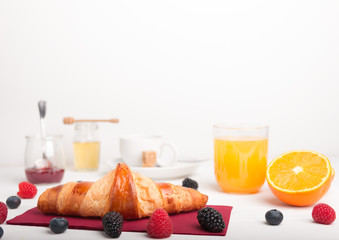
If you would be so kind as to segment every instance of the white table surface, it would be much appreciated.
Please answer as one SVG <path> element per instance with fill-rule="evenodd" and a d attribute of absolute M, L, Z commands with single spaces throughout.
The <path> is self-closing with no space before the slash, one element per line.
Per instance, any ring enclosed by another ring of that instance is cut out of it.
<path fill-rule="evenodd" d="M 231 217 L 226 237 L 197 236 L 172 234 L 169 239 L 232 239 L 230 240 L 261 239 L 305 239 L 309 240 L 316 239 L 339 239 L 339 219 L 330 225 L 323 225 L 314 223 L 311 216 L 312 207 L 297 207 L 289 206 L 279 201 L 271 192 L 266 183 L 258 194 L 244 195 L 228 194 L 221 191 L 215 181 L 213 167 L 213 161 L 205 162 L 191 177 L 199 182 L 199 191 L 209 196 L 208 204 L 233 206 Z M 95 231 L 75 230 L 69 229 L 63 234 L 55 234 L 45 227 L 37 227 L 10 225 L 4 224 L 1 225 L 5 232 L 2 239 L 32 239 L 36 240 L 43 239 L 107 239 L 103 232 L 99 231 Z M 8 197 L 17 193 L 18 189 L 18 183 L 25 180 L 23 167 L 10 167 L 0 166 L 0 201 L 5 202 Z M 94 181 L 103 176 L 107 170 L 106 166 L 101 166 L 98 172 L 77 172 L 67 169 L 62 183 L 79 180 Z M 23 199 L 18 209 L 9 209 L 7 220 L 25 212 L 27 210 L 36 206 L 38 197 L 46 188 L 54 185 L 38 185 L 38 195 L 33 199 Z M 337 175 L 329 191 L 320 201 L 330 205 L 339 213 L 339 180 Z M 266 211 L 274 208 L 279 209 L 284 214 L 284 221 L 278 226 L 271 226 L 266 223 L 264 218 Z M 122 232 L 120 239 L 150 239 L 145 233 Z M 339 159 L 330 159 L 334 168 L 337 169 Z M 174 179 L 166 181 L 176 184 L 181 184 L 182 179 Z"/>

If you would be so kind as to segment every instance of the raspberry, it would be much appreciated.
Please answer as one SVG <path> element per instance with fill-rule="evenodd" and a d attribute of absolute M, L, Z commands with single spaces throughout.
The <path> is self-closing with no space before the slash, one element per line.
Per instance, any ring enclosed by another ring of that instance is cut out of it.
<path fill-rule="evenodd" d="M 7 217 L 8 212 L 7 205 L 5 203 L 1 202 L 0 203 L 0 224 L 4 223 Z"/>
<path fill-rule="evenodd" d="M 26 181 L 19 183 L 19 192 L 16 194 L 22 198 L 32 198 L 36 195 L 37 191 L 37 190 L 36 186 L 28 182 L 24 182 Z"/>
<path fill-rule="evenodd" d="M 312 215 L 313 219 L 316 223 L 325 224 L 327 225 L 330 224 L 335 221 L 336 217 L 336 214 L 334 209 L 328 205 L 323 203 L 322 203 L 315 205 L 312 211 Z"/>
<path fill-rule="evenodd" d="M 163 209 L 158 209 L 153 212 L 153 213 L 150 218 L 147 227 L 147 232 L 151 238 L 166 238 L 170 236 L 173 232 L 173 225 L 171 220 L 169 217 L 168 213 Z"/>

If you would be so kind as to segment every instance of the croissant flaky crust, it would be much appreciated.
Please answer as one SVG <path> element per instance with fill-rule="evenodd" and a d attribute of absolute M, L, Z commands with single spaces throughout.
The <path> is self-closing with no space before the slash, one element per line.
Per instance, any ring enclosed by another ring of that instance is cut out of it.
<path fill-rule="evenodd" d="M 151 179 L 133 171 L 124 163 L 119 163 L 116 168 L 97 181 L 95 182 L 71 182 L 48 189 L 40 195 L 38 202 L 38 209 L 42 212 L 48 214 L 69 215 L 87 217 L 102 217 L 106 212 L 115 211 L 121 213 L 124 219 L 136 219 L 150 216 L 154 210 L 161 208 L 165 209 L 169 214 L 195 210 L 199 210 L 205 206 L 208 200 L 207 196 L 193 189 L 167 183 L 156 183 Z"/>

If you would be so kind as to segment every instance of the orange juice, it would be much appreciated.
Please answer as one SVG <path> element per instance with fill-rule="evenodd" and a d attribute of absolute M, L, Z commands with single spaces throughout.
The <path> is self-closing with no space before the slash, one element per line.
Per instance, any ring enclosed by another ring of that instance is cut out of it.
<path fill-rule="evenodd" d="M 214 150 L 215 156 L 214 160 L 215 166 L 215 173 L 216 179 L 220 187 L 226 192 L 243 193 L 256 193 L 264 183 L 267 163 L 268 138 L 252 137 L 219 137 L 214 139 Z"/>
<path fill-rule="evenodd" d="M 100 142 L 74 142 L 73 144 L 75 167 L 76 170 L 91 170 L 96 169 L 98 168 L 100 151 Z"/>

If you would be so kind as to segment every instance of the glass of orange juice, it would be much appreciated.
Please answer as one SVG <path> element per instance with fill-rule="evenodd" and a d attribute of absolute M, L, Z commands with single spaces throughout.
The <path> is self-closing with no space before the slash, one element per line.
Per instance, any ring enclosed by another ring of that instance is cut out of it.
<path fill-rule="evenodd" d="M 268 125 L 235 125 L 219 124 L 214 126 L 214 156 L 215 176 L 218 184 L 225 192 L 234 193 L 254 193 L 258 192 L 265 181 L 265 176 L 267 164 L 268 138 Z"/>

